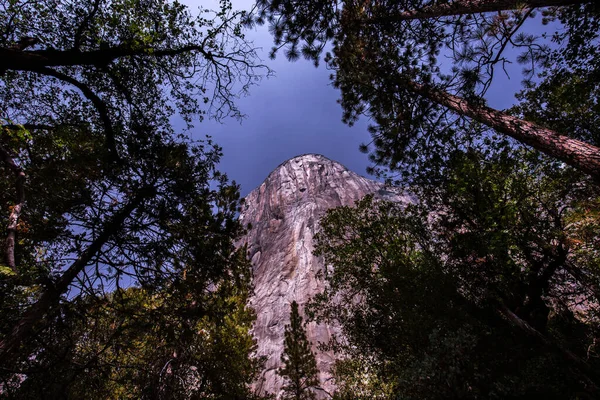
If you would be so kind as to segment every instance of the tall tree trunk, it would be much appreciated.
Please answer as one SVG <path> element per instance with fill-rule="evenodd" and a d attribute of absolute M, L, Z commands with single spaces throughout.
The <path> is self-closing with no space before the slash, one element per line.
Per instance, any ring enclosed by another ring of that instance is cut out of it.
<path fill-rule="evenodd" d="M 49 286 L 36 302 L 26 311 L 23 316 L 15 325 L 10 332 L 0 343 L 0 363 L 10 362 L 16 356 L 20 346 L 31 336 L 37 323 L 41 321 L 47 313 L 59 304 L 61 295 L 65 293 L 76 277 L 90 262 L 112 235 L 122 228 L 124 222 L 139 205 L 148 194 L 148 190 L 141 190 L 135 198 L 121 209 L 104 227 L 101 232 L 71 265 L 53 285 Z"/>
<path fill-rule="evenodd" d="M 8 267 L 10 267 L 13 272 L 18 273 L 15 258 L 15 247 L 18 222 L 25 202 L 25 193 L 24 188 L 26 176 L 22 168 L 17 165 L 7 150 L 0 146 L 0 158 L 7 167 L 13 172 L 16 177 L 15 188 L 16 193 L 15 202 L 10 211 L 8 220 L 7 233 L 4 250 L 5 254 L 5 259 Z"/>
<path fill-rule="evenodd" d="M 489 12 L 495 12 L 520 8 L 530 9 L 535 8 L 557 6 L 567 6 L 590 2 L 593 0 L 527 0 L 523 1 L 513 0 L 458 0 L 446 3 L 438 4 L 408 11 L 401 12 L 396 14 L 392 13 L 388 16 L 375 18 L 371 20 L 372 23 L 391 22 L 420 19 L 435 18 L 447 16 L 453 16 Z"/>
<path fill-rule="evenodd" d="M 554 131 L 528 121 L 517 118 L 506 113 L 486 106 L 472 104 L 457 96 L 413 82 L 408 82 L 403 84 L 407 89 L 447 108 L 461 115 L 467 116 L 494 129 L 561 161 L 591 176 L 595 181 L 600 182 L 600 148 L 585 142 L 562 135 Z"/>

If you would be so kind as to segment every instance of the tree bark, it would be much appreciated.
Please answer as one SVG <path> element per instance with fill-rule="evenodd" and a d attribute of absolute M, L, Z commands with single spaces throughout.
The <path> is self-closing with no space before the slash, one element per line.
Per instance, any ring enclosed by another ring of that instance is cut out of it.
<path fill-rule="evenodd" d="M 122 226 L 124 222 L 148 195 L 148 190 L 141 190 L 135 198 L 121 209 L 104 227 L 101 232 L 61 276 L 57 281 L 45 290 L 36 303 L 29 307 L 22 317 L 15 325 L 10 332 L 0 343 L 0 359 L 2 363 L 10 362 L 16 356 L 21 345 L 33 334 L 34 328 L 44 317 L 51 310 L 59 304 L 61 295 L 65 293 L 75 278 L 90 262 L 112 235 L 116 233 Z"/>
<path fill-rule="evenodd" d="M 52 49 L 24 51 L 12 48 L 0 48 L 0 75 L 7 70 L 30 71 L 37 72 L 36 70 L 47 67 L 74 66 L 94 66 L 99 67 L 108 65 L 113 61 L 119 58 L 135 56 L 151 56 L 156 57 L 173 56 L 194 51 L 200 52 L 206 59 L 212 59 L 212 54 L 204 50 L 203 45 L 188 45 L 180 48 L 168 49 L 156 49 L 149 47 L 142 47 L 134 48 L 127 46 L 118 46 L 105 49 L 86 51 L 82 52 L 73 50 L 58 50 Z"/>
<path fill-rule="evenodd" d="M 541 152 L 557 159 L 591 176 L 595 181 L 600 182 L 600 148 L 579 140 L 562 135 L 552 130 L 486 106 L 472 104 L 461 98 L 439 90 L 416 83 L 411 81 L 403 84 L 408 90 L 423 96 L 461 115 L 467 116 L 499 132 L 507 135 L 522 143 L 526 144 Z"/>
<path fill-rule="evenodd" d="M 18 222 L 25 202 L 25 193 L 24 188 L 26 176 L 22 168 L 17 165 L 7 150 L 0 146 L 0 158 L 16 176 L 15 188 L 16 192 L 16 196 L 15 203 L 12 208 L 9 215 L 7 229 L 7 236 L 5 242 L 5 258 L 7 265 L 14 273 L 18 273 L 15 258 L 15 249 L 17 229 Z"/>
<path fill-rule="evenodd" d="M 371 20 L 372 23 L 393 22 L 420 19 L 437 18 L 441 17 L 463 15 L 488 12 L 495 12 L 515 9 L 520 8 L 530 9 L 535 8 L 557 6 L 567 6 L 591 2 L 591 0 L 527 0 L 520 2 L 516 0 L 459 0 L 446 3 L 438 4 L 395 14 L 393 13 L 388 16 L 375 18 Z"/>

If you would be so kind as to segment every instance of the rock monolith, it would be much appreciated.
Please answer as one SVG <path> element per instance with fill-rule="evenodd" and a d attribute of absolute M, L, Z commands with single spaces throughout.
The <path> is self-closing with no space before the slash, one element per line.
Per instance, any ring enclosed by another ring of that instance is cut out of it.
<path fill-rule="evenodd" d="M 258 346 L 258 356 L 266 356 L 266 364 L 260 381 L 256 383 L 256 389 L 263 393 L 268 392 L 280 397 L 283 381 L 276 371 L 281 367 L 280 357 L 283 350 L 284 328 L 289 321 L 290 303 L 295 300 L 302 310 L 311 297 L 324 289 L 324 281 L 320 273 L 325 267 L 321 259 L 313 255 L 314 245 L 313 239 L 319 228 L 319 220 L 328 209 L 345 205 L 350 206 L 367 194 L 373 193 L 378 197 L 388 198 L 395 201 L 406 201 L 407 199 L 385 188 L 383 184 L 363 177 L 349 170 L 340 164 L 318 154 L 308 154 L 295 157 L 281 164 L 267 177 L 263 183 L 246 197 L 240 219 L 245 224 L 250 224 L 250 230 L 240 243 L 247 243 L 248 255 L 253 264 L 254 293 L 251 303 L 258 316 L 253 330 Z M 328 342 L 333 333 L 339 333 L 336 327 L 311 322 L 307 326 L 307 335 L 313 346 L 319 371 L 320 388 L 314 389 L 318 399 L 328 398 L 335 388 L 329 371 L 335 360 L 334 354 L 318 351 L 317 346 L 319 342 Z"/>

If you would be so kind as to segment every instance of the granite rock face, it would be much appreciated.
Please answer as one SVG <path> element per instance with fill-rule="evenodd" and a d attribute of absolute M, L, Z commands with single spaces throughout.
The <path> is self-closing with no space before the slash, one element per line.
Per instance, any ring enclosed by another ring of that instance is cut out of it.
<path fill-rule="evenodd" d="M 258 343 L 258 355 L 268 357 L 261 381 L 256 384 L 258 391 L 279 395 L 283 381 L 277 374 L 277 369 L 281 367 L 280 357 L 283 350 L 284 326 L 289 323 L 290 303 L 294 300 L 298 302 L 301 312 L 310 298 L 324 289 L 324 281 L 316 275 L 325 268 L 323 261 L 312 254 L 314 248 L 313 237 L 319 231 L 318 222 L 328 209 L 344 205 L 352 205 L 366 194 L 373 193 L 377 196 L 397 201 L 409 200 L 387 190 L 383 184 L 357 175 L 338 163 L 316 154 L 308 154 L 293 158 L 283 163 L 270 174 L 263 183 L 246 197 L 240 219 L 243 224 L 251 224 L 251 228 L 240 243 L 247 243 L 249 255 L 253 266 L 255 294 L 250 302 L 258 314 L 253 331 Z M 326 391 L 330 393 L 335 389 L 329 372 L 334 360 L 333 354 L 317 351 L 318 342 L 327 342 L 337 328 L 321 324 L 310 323 L 307 327 L 307 334 L 316 356 L 321 388 L 315 391 L 318 398 L 328 398 Z"/>

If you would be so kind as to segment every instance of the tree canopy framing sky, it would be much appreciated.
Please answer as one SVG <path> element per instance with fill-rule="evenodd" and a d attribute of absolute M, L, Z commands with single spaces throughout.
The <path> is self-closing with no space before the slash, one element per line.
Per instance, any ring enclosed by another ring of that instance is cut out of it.
<path fill-rule="evenodd" d="M 311 62 L 301 58 L 295 62 L 289 62 L 283 54 L 278 54 L 275 60 L 269 60 L 269 52 L 273 45 L 273 39 L 266 26 L 258 26 L 246 31 L 246 37 L 253 42 L 265 64 L 274 70 L 274 76 L 251 88 L 250 96 L 239 99 L 238 104 L 245 118 L 240 122 L 230 118 L 220 123 L 209 119 L 197 125 L 190 134 L 195 138 L 210 134 L 225 151 L 219 168 L 241 185 L 242 196 L 246 195 L 261 183 L 266 176 L 283 161 L 303 153 L 318 153 L 341 163 L 353 171 L 366 176 L 365 170 L 370 164 L 367 155 L 358 152 L 360 143 L 371 141 L 367 128 L 370 122 L 363 117 L 351 128 L 341 122 L 342 110 L 337 101 L 340 96 L 339 91 L 332 86 L 329 77 L 330 73 L 323 63 L 316 69 Z M 506 72 L 499 68 L 486 95 L 489 106 L 499 109 L 505 109 L 516 103 L 514 94 L 520 90 L 523 77 L 521 73 L 523 66 L 514 61 L 506 66 Z M 185 0 L 192 11 L 201 5 L 207 9 L 218 3 L 214 0 Z M 251 10 L 254 0 L 235 0 L 232 5 L 237 9 Z M 540 25 L 529 28 L 542 32 L 548 30 L 536 20 L 528 23 Z M 516 59 L 517 51 L 509 49 L 509 57 Z"/>

